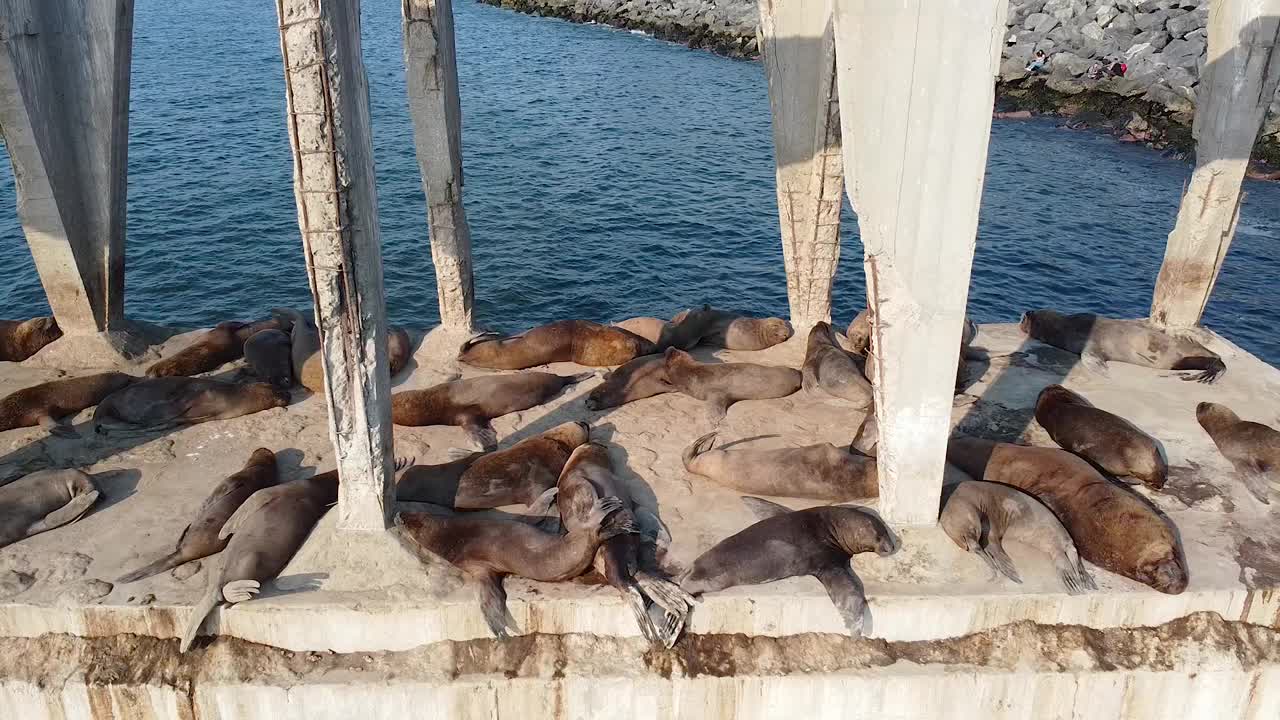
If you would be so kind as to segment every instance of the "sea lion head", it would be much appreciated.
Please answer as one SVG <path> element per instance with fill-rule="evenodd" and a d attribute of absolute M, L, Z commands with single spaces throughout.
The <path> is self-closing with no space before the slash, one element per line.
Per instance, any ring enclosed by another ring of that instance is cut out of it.
<path fill-rule="evenodd" d="M 1188 582 L 1188 575 L 1184 562 L 1174 546 L 1152 540 L 1136 567 L 1135 579 L 1163 593 L 1174 595 L 1180 594 L 1186 589 Z"/>
<path fill-rule="evenodd" d="M 1058 320 L 1063 316 L 1053 310 L 1043 309 L 1027 311 L 1022 315 L 1020 323 L 1020 328 L 1024 334 L 1034 337 L 1038 331 L 1052 326 Z"/>
<path fill-rule="evenodd" d="M 792 325 L 787 321 L 781 318 L 772 317 L 760 320 L 758 334 L 761 339 L 767 341 L 772 345 L 776 345 L 785 341 L 791 337 L 793 333 Z"/>
<path fill-rule="evenodd" d="M 1053 384 L 1042 389 L 1037 398 L 1036 407 L 1038 411 L 1044 406 L 1048 404 L 1069 404 L 1080 405 L 1081 397 L 1059 384 Z"/>
<path fill-rule="evenodd" d="M 892 555 L 899 547 L 898 539 L 876 513 L 864 508 L 844 507 L 833 523 L 831 530 L 840 546 L 851 555 L 867 552 L 874 552 L 882 557 Z"/>
<path fill-rule="evenodd" d="M 961 342 L 962 347 L 966 347 L 970 345 L 976 337 L 978 332 L 978 325 L 966 316 L 963 322 Z"/>
<path fill-rule="evenodd" d="M 545 433 L 547 437 L 565 444 L 571 448 L 575 448 L 587 443 L 590 437 L 590 425 L 584 421 L 570 421 L 555 427 Z"/>
<path fill-rule="evenodd" d="M 291 394 L 288 389 L 279 387 L 269 383 L 255 383 L 245 387 L 249 389 L 256 395 L 266 395 L 271 399 L 267 403 L 266 407 L 287 407 L 291 401 Z"/>
<path fill-rule="evenodd" d="M 1218 403 L 1208 402 L 1200 402 L 1196 408 L 1196 417 L 1200 425 L 1207 430 L 1213 427 L 1222 427 L 1239 421 L 1238 415 L 1226 406 Z"/>

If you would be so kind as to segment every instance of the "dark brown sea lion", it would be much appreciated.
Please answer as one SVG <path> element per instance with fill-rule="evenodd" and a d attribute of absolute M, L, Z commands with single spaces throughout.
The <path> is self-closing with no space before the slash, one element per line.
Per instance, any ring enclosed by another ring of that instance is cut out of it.
<path fill-rule="evenodd" d="M 604 382 L 591 391 L 585 401 L 585 405 L 588 410 L 596 411 L 619 406 L 637 400 L 675 391 L 674 387 L 668 382 L 666 374 L 666 363 L 664 355 L 647 355 L 635 359 L 610 372 L 605 378 Z"/>
<path fill-rule="evenodd" d="M 778 317 L 762 318 L 749 317 L 736 313 L 718 310 L 710 310 L 713 315 L 713 322 L 707 333 L 702 338 L 702 343 L 714 347 L 720 347 L 732 350 L 762 350 L 785 341 L 792 336 L 793 330 L 789 322 Z M 690 311 L 685 311 L 673 317 L 672 322 L 681 322 Z"/>
<path fill-rule="evenodd" d="M 652 342 L 623 329 L 582 320 L 565 320 L 534 328 L 514 337 L 495 337 L 491 335 L 482 335 L 464 344 L 457 359 L 472 366 L 499 369 L 518 370 L 555 362 L 572 362 L 588 366 L 614 366 L 621 365 L 637 357 L 654 353 L 657 349 Z"/>
<path fill-rule="evenodd" d="M 844 506 L 817 507 L 796 511 L 756 498 L 743 498 L 762 520 L 720 542 L 698 557 L 679 582 L 684 590 L 693 595 L 722 590 L 735 586 L 767 583 L 795 576 L 812 575 L 822 583 L 851 635 L 857 638 L 870 630 L 870 615 L 861 581 L 851 569 L 850 560 L 853 555 L 871 551 L 886 557 L 897 550 L 897 540 L 878 517 L 862 509 Z"/>
<path fill-rule="evenodd" d="M 1048 506 L 1068 530 L 1081 556 L 1089 562 L 1169 594 L 1180 594 L 1187 587 L 1188 573 L 1173 526 L 1133 492 L 1106 479 L 1086 461 L 1066 451 L 1053 448 L 1028 447 L 974 438 L 960 437 L 950 440 L 946 460 L 975 478 L 1012 486 L 1027 492 Z"/>
<path fill-rule="evenodd" d="M 0 320 L 0 361 L 23 362 L 47 345 L 60 338 L 63 334 L 54 317 L 39 317 L 24 321 Z"/>
<path fill-rule="evenodd" d="M 1241 420 L 1237 414 L 1223 404 L 1203 402 L 1197 405 L 1196 414 L 1199 424 L 1208 433 L 1223 456 L 1233 465 L 1245 486 L 1254 497 L 1264 504 L 1270 504 L 1270 490 L 1280 491 L 1280 432 L 1268 426 L 1259 423 Z"/>
<path fill-rule="evenodd" d="M 716 433 L 711 433 L 698 439 L 685 450 L 683 456 L 684 467 L 690 472 L 705 477 L 722 486 L 751 494 L 812 499 L 837 502 L 878 497 L 878 479 L 876 459 L 825 443 L 799 447 L 766 450 L 736 449 L 712 450 Z"/>
<path fill-rule="evenodd" d="M 544 372 L 528 372 L 508 375 L 489 375 L 447 382 L 424 389 L 404 391 L 392 395 L 392 416 L 394 424 L 404 426 L 451 425 L 462 427 L 482 449 L 496 448 L 496 433 L 490 424 L 492 418 L 527 409 L 543 403 L 555 396 L 565 387 L 592 377 L 591 373 L 569 376 L 562 376 Z"/>
<path fill-rule="evenodd" d="M 172 356 L 158 361 L 147 368 L 146 376 L 153 377 L 191 376 L 210 371 L 242 357 L 244 341 L 236 334 L 247 326 L 244 322 L 228 321 L 219 324 L 203 334 L 194 342 Z"/>
<path fill-rule="evenodd" d="M 701 363 L 685 352 L 673 348 L 666 350 L 665 365 L 668 380 L 680 393 L 708 402 L 711 421 L 716 422 L 722 419 L 730 405 L 740 400 L 781 398 L 796 392 L 802 384 L 801 372 L 791 368 L 744 363 Z"/>
<path fill-rule="evenodd" d="M 295 314 L 292 310 L 285 311 L 273 310 L 271 318 L 243 324 L 241 328 L 236 331 L 237 338 L 242 345 L 253 335 L 266 330 L 278 330 L 287 334 L 292 332 Z"/>
<path fill-rule="evenodd" d="M 34 472 L 0 487 L 0 548 L 31 536 L 73 522 L 83 516 L 95 503 L 100 494 L 89 475 L 74 469 L 51 469 Z"/>
<path fill-rule="evenodd" d="M 222 551 L 227 546 L 228 538 L 218 536 L 222 528 L 245 501 L 257 491 L 277 485 L 279 478 L 275 454 L 267 448 L 258 448 L 251 455 L 243 469 L 226 478 L 217 485 L 197 510 L 191 521 L 183 530 L 173 552 L 119 578 L 118 583 L 130 583 L 161 573 L 193 560 L 204 558 Z"/>
<path fill-rule="evenodd" d="M 943 507 L 939 520 L 941 527 L 958 546 L 981 557 L 991 568 L 1018 583 L 1023 582 L 1011 559 L 1003 548 L 1002 541 L 1006 539 L 1023 543 L 1048 555 L 1069 593 L 1078 594 L 1097 587 L 1079 557 L 1074 542 L 1060 521 L 1046 506 L 1026 493 L 1008 486 L 987 482 L 970 480 L 943 487 Z"/>
<path fill-rule="evenodd" d="M 46 428 L 51 434 L 63 437 L 79 437 L 76 433 L 60 422 L 87 408 L 97 405 L 106 397 L 138 380 L 135 376 L 117 372 L 108 372 L 81 377 L 51 381 L 16 391 L 0 400 L 0 431 L 39 425 Z"/>
<path fill-rule="evenodd" d="M 487 453 L 478 451 L 469 453 L 444 463 L 432 465 L 413 465 L 413 458 L 398 459 L 396 465 L 396 497 L 399 502 L 425 502 L 451 508 L 456 499 L 462 474 L 476 461 Z"/>
<path fill-rule="evenodd" d="M 646 339 L 656 345 L 664 328 L 668 321 L 659 318 L 649 317 L 634 317 L 612 325 L 627 331 Z"/>
<path fill-rule="evenodd" d="M 301 365 L 301 373 L 298 377 L 299 383 L 312 392 L 318 394 L 326 393 L 322 355 L 320 350 L 318 333 L 313 329 L 305 329 L 295 334 L 296 342 L 302 342 L 306 353 Z M 394 378 L 407 364 L 411 357 L 412 345 L 407 332 L 403 328 L 388 326 L 386 335 L 389 375 Z M 295 350 L 294 355 L 295 365 L 300 354 Z"/>
<path fill-rule="evenodd" d="M 279 388 L 290 389 L 294 383 L 292 368 L 291 343 L 290 335 L 278 329 L 267 329 L 256 333 L 245 341 L 243 349 L 246 362 L 255 376 Z"/>
<path fill-rule="evenodd" d="M 809 392 L 821 390 L 830 395 L 849 401 L 855 409 L 864 410 L 871 406 L 873 390 L 862 369 L 850 354 L 841 347 L 829 323 L 818 321 L 811 330 L 807 340 L 806 353 L 802 369 L 802 386 Z"/>
<path fill-rule="evenodd" d="M 502 579 L 509 574 L 546 582 L 559 582 L 579 576 L 590 566 L 601 543 L 618 535 L 636 532 L 631 515 L 617 512 L 623 505 L 617 497 L 607 497 L 593 505 L 583 526 L 562 536 L 541 530 L 528 523 L 463 515 L 447 516 L 424 513 L 399 513 L 396 518 L 400 536 L 412 549 L 429 551 L 461 569 L 477 585 L 484 617 L 492 633 L 499 638 L 509 638 L 509 630 L 519 632 L 507 609 Z"/>
<path fill-rule="evenodd" d="M 262 583 L 274 579 L 288 564 L 320 519 L 337 500 L 339 474 L 336 470 L 258 490 L 245 500 L 224 524 L 218 534 L 219 539 L 230 539 L 222 554 L 224 560 L 220 573 L 211 575 L 211 584 L 206 594 L 194 609 L 180 644 L 181 653 L 189 649 L 205 618 L 219 602 L 234 604 L 249 600 L 258 594 Z"/>
<path fill-rule="evenodd" d="M 93 417 L 95 432 L 102 433 L 111 430 L 129 429 L 145 431 L 163 429 L 176 426 L 237 417 L 276 407 L 286 407 L 290 401 L 289 393 L 266 383 L 239 384 L 204 378 L 176 376 L 143 379 L 106 397 L 98 406 Z"/>
<path fill-rule="evenodd" d="M 699 309 L 688 309 L 678 314 L 677 318 L 663 325 L 656 346 L 656 352 L 662 352 L 671 346 L 683 350 L 690 350 L 700 343 L 704 336 L 716 331 L 721 318 L 720 311 L 712 310 L 708 304 Z"/>
<path fill-rule="evenodd" d="M 1168 468 L 1156 440 L 1125 419 L 1095 407 L 1086 398 L 1059 385 L 1049 385 L 1038 396 L 1035 411 L 1035 418 L 1059 446 L 1088 460 L 1106 472 L 1118 478 L 1131 477 L 1154 489 L 1161 489 L 1167 480 Z"/>
<path fill-rule="evenodd" d="M 1093 372 L 1106 375 L 1106 361 L 1122 362 L 1155 369 L 1201 371 L 1183 376 L 1184 380 L 1212 383 L 1226 371 L 1226 366 L 1220 357 L 1194 340 L 1177 336 L 1151 326 L 1142 320 L 1117 320 L 1086 313 L 1065 316 L 1050 309 L 1025 312 L 1020 323 L 1023 332 L 1034 339 L 1081 356 L 1082 364 Z"/>

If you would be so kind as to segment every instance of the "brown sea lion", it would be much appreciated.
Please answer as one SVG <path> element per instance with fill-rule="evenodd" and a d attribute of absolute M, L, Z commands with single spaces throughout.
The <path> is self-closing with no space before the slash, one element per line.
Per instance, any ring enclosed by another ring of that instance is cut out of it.
<path fill-rule="evenodd" d="M 1059 446 L 1082 457 L 1116 478 L 1131 477 L 1154 489 L 1161 489 L 1167 480 L 1168 468 L 1156 440 L 1125 419 L 1095 407 L 1080 395 L 1056 384 L 1045 387 L 1038 396 L 1035 411 L 1035 418 Z"/>
<path fill-rule="evenodd" d="M 680 393 L 708 402 L 710 418 L 714 423 L 723 418 L 729 406 L 740 400 L 781 398 L 796 392 L 802 384 L 801 372 L 791 368 L 744 363 L 700 363 L 686 352 L 671 348 L 666 351 L 665 367 L 668 380 Z"/>
<path fill-rule="evenodd" d="M 258 448 L 251 455 L 243 469 L 221 481 L 198 508 L 190 523 L 183 529 L 173 552 L 119 578 L 118 583 L 130 583 L 161 573 L 193 560 L 204 558 L 222 551 L 227 546 L 228 538 L 218 536 L 222 528 L 245 501 L 257 491 L 277 485 L 279 477 L 275 454 L 267 448 Z"/>
<path fill-rule="evenodd" d="M 294 383 L 292 368 L 291 341 L 289 334 L 277 329 L 267 329 L 256 333 L 245 341 L 243 349 L 246 362 L 255 376 L 279 388 L 290 389 Z"/>
<path fill-rule="evenodd" d="M 605 378 L 604 382 L 591 391 L 585 401 L 585 405 L 588 410 L 596 411 L 619 406 L 633 401 L 675 391 L 674 387 L 667 381 L 665 356 L 656 354 L 639 357 L 610 372 Z"/>
<path fill-rule="evenodd" d="M 392 378 L 399 374 L 407 365 L 412 356 L 413 347 L 411 339 L 408 333 L 404 328 L 392 325 L 387 328 L 387 350 L 389 373 Z"/>
<path fill-rule="evenodd" d="M 100 494 L 90 477 L 83 472 L 73 469 L 51 469 L 34 472 L 0 487 L 0 548 L 34 535 L 78 520 L 93 506 Z"/>
<path fill-rule="evenodd" d="M 452 425 L 462 427 L 482 449 L 496 448 L 496 432 L 489 423 L 492 418 L 527 409 L 543 403 L 555 396 L 565 387 L 594 376 L 590 373 L 570 376 L 562 376 L 544 372 L 528 372 L 519 374 L 482 376 L 443 383 L 425 389 L 404 391 L 391 395 L 393 424 L 404 426 Z"/>
<path fill-rule="evenodd" d="M 856 410 L 865 410 L 871 406 L 873 390 L 862 369 L 850 354 L 841 347 L 829 323 L 818 321 L 811 330 L 807 340 L 806 353 L 802 369 L 802 385 L 806 391 L 812 392 L 820 390 L 828 394 L 849 401 Z"/>
<path fill-rule="evenodd" d="M 654 353 L 656 349 L 653 343 L 624 329 L 581 320 L 565 320 L 534 328 L 514 337 L 477 336 L 464 344 L 457 359 L 472 366 L 498 369 L 517 370 L 555 362 L 572 362 L 588 366 L 614 366 L 621 365 L 637 357 Z"/>
<path fill-rule="evenodd" d="M 742 585 L 762 584 L 796 576 L 812 575 L 822 583 L 851 635 L 856 638 L 870 631 L 870 615 L 861 581 L 851 569 L 850 562 L 853 555 L 871 551 L 886 557 L 897 550 L 897 539 L 877 516 L 863 509 L 844 506 L 817 507 L 796 511 L 756 498 L 742 498 L 762 520 L 721 541 L 697 558 L 678 583 L 686 591 L 694 596 Z"/>
<path fill-rule="evenodd" d="M 87 408 L 97 405 L 106 397 L 138 380 L 135 376 L 117 372 L 109 372 L 86 376 L 52 381 L 19 390 L 0 400 L 0 431 L 39 425 L 46 428 L 51 434 L 63 437 L 79 437 L 61 422 Z"/>
<path fill-rule="evenodd" d="M 687 471 L 705 477 L 722 486 L 750 494 L 801 498 L 837 502 L 878 497 L 878 477 L 876 459 L 826 443 L 779 449 L 713 450 L 716 433 L 711 433 L 698 439 L 683 452 L 683 463 Z"/>
<path fill-rule="evenodd" d="M 762 350 L 785 341 L 792 336 L 793 330 L 789 322 L 778 317 L 762 318 L 749 317 L 736 313 L 718 310 L 709 310 L 713 315 L 713 322 L 707 333 L 702 337 L 702 344 L 733 350 Z M 672 322 L 681 322 L 690 311 L 685 311 L 673 317 Z"/>
<path fill-rule="evenodd" d="M 495 637 L 506 639 L 511 631 L 520 632 L 507 610 L 502 578 L 510 574 L 547 582 L 559 582 L 579 576 L 590 566 L 600 544 L 618 535 L 636 532 L 631 515 L 617 512 L 623 505 L 617 497 L 607 497 L 593 505 L 583 526 L 562 536 L 544 531 L 524 522 L 461 515 L 449 516 L 420 513 L 401 513 L 396 516 L 399 537 L 412 549 L 437 555 L 463 571 L 477 587 L 485 620 Z"/>
<path fill-rule="evenodd" d="M 239 339 L 237 333 L 248 326 L 243 322 L 228 321 L 219 324 L 203 334 L 194 342 L 175 354 L 154 363 L 146 369 L 146 376 L 151 377 L 191 376 L 211 371 L 242 357 L 244 340 Z"/>
<path fill-rule="evenodd" d="M 864 309 L 855 317 L 846 330 L 846 337 L 850 344 L 850 351 L 856 354 L 865 356 L 869 353 L 871 345 L 871 330 L 869 309 Z"/>
<path fill-rule="evenodd" d="M 656 345 L 664 328 L 668 321 L 659 318 L 649 317 L 635 317 L 617 323 L 613 323 L 613 327 L 620 328 L 646 339 Z"/>
<path fill-rule="evenodd" d="M 37 317 L 25 321 L 7 320 L 0 320 L 0 361 L 23 362 L 47 345 L 60 338 L 63 334 L 54 317 Z"/>
<path fill-rule="evenodd" d="M 311 392 L 322 395 L 326 392 L 322 356 L 320 352 L 318 334 L 311 336 L 312 330 L 303 330 L 302 342 L 309 348 L 314 336 L 314 348 L 303 361 L 299 382 Z M 406 366 L 411 356 L 412 344 L 407 332 L 402 328 L 395 326 L 389 326 L 386 333 L 389 374 L 393 379 Z"/>
<path fill-rule="evenodd" d="M 1180 594 L 1187 587 L 1188 573 L 1173 526 L 1133 492 L 1106 479 L 1086 461 L 1068 452 L 1054 448 L 1028 447 L 968 437 L 956 437 L 949 442 L 946 460 L 975 478 L 1012 486 L 1027 492 L 1048 506 L 1068 530 L 1081 556 L 1089 562 L 1169 594 Z"/>
<path fill-rule="evenodd" d="M 414 458 L 398 459 L 396 463 L 396 497 L 399 502 L 423 502 L 440 505 L 444 507 L 452 507 L 457 497 L 462 475 L 475 461 L 488 453 L 478 451 L 466 454 L 444 463 L 432 465 L 417 465 L 413 463 Z"/>
<path fill-rule="evenodd" d="M 109 395 L 99 403 L 93 417 L 94 432 L 103 433 L 109 430 L 130 429 L 144 431 L 164 429 L 176 426 L 237 417 L 276 407 L 286 407 L 290 401 L 289 393 L 266 383 L 239 384 L 210 379 L 176 376 L 143 379 Z"/>
<path fill-rule="evenodd" d="M 1280 491 L 1280 432 L 1268 426 L 1259 423 L 1241 420 L 1237 414 L 1223 404 L 1203 402 L 1197 405 L 1196 411 L 1197 421 L 1209 435 L 1221 453 L 1234 467 L 1245 486 L 1254 497 L 1264 504 L 1270 504 L 1270 490 Z"/>
<path fill-rule="evenodd" d="M 1185 380 L 1213 383 L 1226 371 L 1226 366 L 1219 356 L 1192 339 L 1177 336 L 1151 326 L 1144 320 L 1117 320 L 1086 313 L 1065 316 L 1052 310 L 1037 310 L 1024 313 L 1020 325 L 1024 333 L 1037 340 L 1080 356 L 1083 365 L 1091 371 L 1103 375 L 1107 374 L 1106 361 L 1122 362 L 1155 369 L 1201 371 L 1181 377 Z"/>
<path fill-rule="evenodd" d="M 180 652 L 189 649 L 205 618 L 220 601 L 232 604 L 248 601 L 258 594 L 262 583 L 276 578 L 303 544 L 319 520 L 337 500 L 338 472 L 334 471 L 261 489 L 249 496 L 222 526 L 218 534 L 220 541 L 229 538 L 222 555 L 224 561 L 220 573 L 210 575 L 211 583 L 206 594 L 194 609 L 181 641 Z"/>
<path fill-rule="evenodd" d="M 291 318 L 292 324 L 290 333 L 291 345 L 291 362 L 294 381 L 315 393 L 323 393 L 323 371 L 320 358 L 321 341 L 318 330 L 312 319 L 290 308 L 281 308 L 272 312 Z M 313 367 L 307 369 L 309 362 Z"/>
<path fill-rule="evenodd" d="M 242 327 L 236 331 L 237 338 L 242 345 L 255 334 L 267 330 L 278 330 L 287 334 L 292 332 L 295 314 L 292 310 L 285 311 L 273 310 L 270 318 L 249 323 L 242 323 Z"/>
<path fill-rule="evenodd" d="M 1026 493 L 1008 486 L 987 482 L 970 480 L 943 487 L 943 507 L 939 520 L 942 529 L 958 546 L 981 557 L 992 569 L 1021 584 L 1022 578 L 1001 544 L 1004 539 L 1017 541 L 1048 555 L 1069 593 L 1078 594 L 1097 587 L 1079 557 L 1071 537 L 1056 516 L 1043 504 Z"/>

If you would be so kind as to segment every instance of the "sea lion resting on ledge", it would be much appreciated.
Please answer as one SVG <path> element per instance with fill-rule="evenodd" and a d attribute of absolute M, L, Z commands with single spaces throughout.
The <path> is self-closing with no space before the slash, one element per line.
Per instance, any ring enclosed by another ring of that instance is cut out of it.
<path fill-rule="evenodd" d="M 877 462 L 873 458 L 825 443 L 799 447 L 765 450 L 712 450 L 716 433 L 711 433 L 698 439 L 683 452 L 683 463 L 687 471 L 710 479 L 719 485 L 752 494 L 813 499 L 837 502 L 878 497 Z"/>
<path fill-rule="evenodd" d="M 579 320 L 565 320 L 534 328 L 514 337 L 496 337 L 492 334 L 479 336 L 468 341 L 461 347 L 457 360 L 478 367 L 513 370 L 524 369 L 554 362 L 572 362 L 587 366 L 617 366 L 641 356 L 656 353 L 656 346 L 651 342 L 622 328 Z"/>
<path fill-rule="evenodd" d="M 83 472 L 73 469 L 53 469 L 34 472 L 0 487 L 0 548 L 31 536 L 78 520 L 93 506 L 100 494 L 90 477 Z"/>
<path fill-rule="evenodd" d="M 302 346 L 306 355 L 296 380 L 310 391 L 317 394 L 325 394 L 325 385 L 323 364 L 317 331 L 311 327 L 303 330 Z M 396 326 L 389 326 L 387 330 L 387 350 L 389 373 L 392 378 L 401 372 L 411 358 L 412 342 L 406 330 Z M 295 361 L 299 353 L 294 351 Z"/>
<path fill-rule="evenodd" d="M 60 422 L 89 407 L 95 406 L 111 394 L 128 386 L 140 378 L 116 371 L 80 377 L 50 381 L 14 392 L 0 400 L 0 431 L 39 425 L 44 427 L 53 435 L 61 437 L 79 437 L 76 433 Z"/>
<path fill-rule="evenodd" d="M 39 317 L 24 321 L 0 320 L 0 361 L 23 362 L 47 345 L 60 338 L 63 334 L 54 317 Z"/>
<path fill-rule="evenodd" d="M 1177 336 L 1156 328 L 1141 320 L 1117 320 L 1086 313 L 1067 315 L 1043 309 L 1025 312 L 1020 323 L 1022 331 L 1032 338 L 1074 354 L 1080 355 L 1082 363 L 1091 372 L 1107 375 L 1106 361 L 1122 362 L 1155 369 L 1200 371 L 1181 378 L 1204 383 L 1214 383 L 1227 369 L 1220 357 L 1195 340 Z"/>
<path fill-rule="evenodd" d="M 1264 504 L 1270 504 L 1269 489 L 1280 491 L 1280 432 L 1263 424 L 1241 420 L 1239 416 L 1224 405 L 1202 401 L 1196 408 L 1197 421 L 1210 436 L 1221 453 L 1233 466 L 1252 495 Z"/>
<path fill-rule="evenodd" d="M 814 325 L 807 339 L 806 354 L 802 368 L 802 385 L 809 392 L 821 390 L 832 396 L 849 401 L 856 410 L 865 410 L 871 406 L 873 388 L 852 356 L 841 347 L 829 323 L 819 322 Z"/>
<path fill-rule="evenodd" d="M 745 363 L 700 363 L 687 353 L 673 348 L 666 350 L 665 361 L 666 374 L 670 384 L 684 394 L 708 402 L 709 416 L 713 423 L 721 421 L 731 404 L 740 400 L 781 398 L 796 392 L 802 384 L 802 373 L 792 368 Z"/>
<path fill-rule="evenodd" d="M 276 407 L 286 407 L 290 401 L 289 393 L 266 383 L 237 384 L 210 379 L 178 376 L 143 379 L 106 397 L 98 406 L 93 417 L 95 433 L 125 429 L 144 431 L 165 429 L 184 424 L 194 424 L 213 420 L 233 418 Z"/>
<path fill-rule="evenodd" d="M 276 313 L 271 319 L 250 323 L 235 321 L 222 322 L 202 335 L 195 341 L 172 356 L 158 361 L 147 368 L 146 376 L 153 377 L 191 376 L 214 370 L 243 356 L 245 343 L 258 332 L 271 329 L 284 331 L 291 330 L 293 319 Z"/>
<path fill-rule="evenodd" d="M 612 371 L 605 377 L 604 382 L 592 390 L 585 401 L 585 405 L 588 410 L 596 411 L 619 406 L 633 401 L 676 391 L 667 379 L 665 357 L 661 355 L 649 355 L 637 358 Z"/>
<path fill-rule="evenodd" d="M 846 332 L 846 337 L 850 345 L 850 351 L 856 355 L 866 357 L 867 361 L 863 367 L 864 374 L 869 383 L 874 384 L 877 371 L 877 366 L 872 357 L 872 342 L 869 310 L 865 309 L 853 319 Z M 967 367 L 966 361 L 971 353 L 970 347 L 978 332 L 978 326 L 966 316 L 963 322 L 961 340 L 959 349 L 956 382 L 957 390 L 965 385 Z"/>
<path fill-rule="evenodd" d="M 726 311 L 704 308 L 701 312 L 710 313 L 710 325 L 701 339 L 702 344 L 733 350 L 762 350 L 785 341 L 791 337 L 793 330 L 789 322 L 778 317 L 756 318 Z M 672 323 L 680 323 L 691 313 L 696 311 L 686 310 L 672 318 Z"/>
<path fill-rule="evenodd" d="M 1154 490 L 1162 488 L 1167 480 L 1168 468 L 1155 439 L 1125 419 L 1095 407 L 1081 395 L 1055 384 L 1045 387 L 1038 396 L 1035 411 L 1036 420 L 1059 446 L 1091 462 L 1116 478 L 1133 477 Z"/>

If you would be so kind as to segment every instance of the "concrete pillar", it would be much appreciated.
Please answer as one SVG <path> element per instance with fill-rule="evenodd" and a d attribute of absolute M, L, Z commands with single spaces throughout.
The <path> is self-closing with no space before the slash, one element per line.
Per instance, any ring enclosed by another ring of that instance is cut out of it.
<path fill-rule="evenodd" d="M 367 81 L 362 59 L 359 0 L 277 0 L 287 99 L 287 121 L 294 162 L 294 187 L 308 273 L 321 339 L 329 417 L 340 479 L 338 510 L 340 529 L 385 530 L 393 500 L 391 464 L 392 430 L 384 296 Z"/>
<path fill-rule="evenodd" d="M 1280 77 L 1280 54 L 1275 50 L 1280 37 L 1280 0 L 1214 0 L 1209 7 L 1208 57 L 1197 91 L 1197 106 L 1193 129 L 1197 142 L 1196 168 L 1183 196 L 1174 231 L 1170 232 L 1165 256 L 1156 284 L 1151 315 L 1154 324 L 1165 327 L 1188 327 L 1198 324 L 1236 229 L 1241 201 L 1241 185 L 1251 152 L 1268 107 L 1274 97 Z"/>
<path fill-rule="evenodd" d="M 876 414 L 879 425 L 880 511 L 888 521 L 900 524 L 931 524 L 936 522 L 951 414 L 958 349 L 962 332 L 985 168 L 1005 6 L 1004 0 L 835 0 L 837 63 L 844 160 L 851 202 L 858 214 L 873 321 Z"/>
<path fill-rule="evenodd" d="M 462 199 L 461 110 L 458 86 L 451 0 L 402 0 L 404 47 L 409 108 L 413 120 L 416 150 L 427 200 L 429 232 L 436 278 L 441 325 L 451 328 L 471 329 L 473 316 L 473 281 L 470 236 Z"/>
<path fill-rule="evenodd" d="M 759 0 L 762 57 L 768 82 L 775 151 L 777 196 L 791 319 L 797 337 L 804 338 L 813 323 L 831 319 L 831 289 L 840 253 L 839 223 L 843 175 L 840 142 L 840 125 L 835 73 L 835 53 L 830 0 Z"/>
<path fill-rule="evenodd" d="M 18 213 L 52 311 L 64 333 L 84 335 L 117 328 L 123 320 L 128 121 L 134 0 L 0 0 L 0 128 L 15 175 Z"/>

